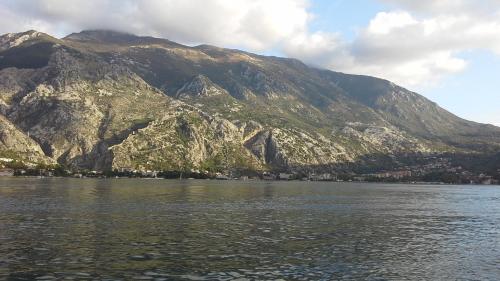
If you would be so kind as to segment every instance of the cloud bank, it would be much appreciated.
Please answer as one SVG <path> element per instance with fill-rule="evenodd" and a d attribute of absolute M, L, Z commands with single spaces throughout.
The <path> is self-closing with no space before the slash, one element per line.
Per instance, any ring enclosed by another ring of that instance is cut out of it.
<path fill-rule="evenodd" d="M 6 32 L 31 28 L 50 33 L 61 35 L 85 29 L 110 29 L 138 34 L 162 37 L 188 44 L 205 43 L 227 46 L 239 46 L 255 51 L 263 51 L 280 45 L 282 41 L 297 34 L 306 32 L 310 14 L 307 10 L 309 2 L 301 0 L 145 0 L 76 0 L 72 1 L 60 0 L 0 0 L 0 11 L 4 12 L 0 20 L 0 31 Z"/>
<path fill-rule="evenodd" d="M 373 16 L 368 25 L 359 29 L 353 40 L 347 40 L 337 33 L 309 30 L 315 16 L 310 11 L 310 2 L 306 0 L 87 0 L 32 0 L 0 0 L 0 33 L 35 29 L 59 36 L 84 29 L 111 29 L 125 31 L 137 34 L 157 36 L 188 44 L 206 43 L 222 46 L 243 48 L 250 51 L 272 51 L 300 59 L 310 64 L 339 71 L 383 77 L 411 88 L 438 82 L 444 76 L 459 72 L 467 67 L 467 61 L 459 56 L 463 52 L 476 49 L 487 50 L 500 55 L 500 0 L 439 0 L 381 0 L 390 8 Z"/>

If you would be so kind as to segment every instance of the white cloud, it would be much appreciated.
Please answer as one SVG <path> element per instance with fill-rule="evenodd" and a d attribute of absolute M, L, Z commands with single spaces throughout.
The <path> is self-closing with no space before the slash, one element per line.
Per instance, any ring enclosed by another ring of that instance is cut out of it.
<path fill-rule="evenodd" d="M 367 26 L 360 29 L 354 39 L 346 41 L 341 34 L 309 30 L 310 22 L 315 16 L 310 13 L 308 0 L 114 0 L 0 0 L 0 33 L 23 31 L 31 28 L 57 35 L 61 35 L 84 29 L 106 28 L 130 32 L 136 34 L 157 36 L 188 44 L 206 43 L 228 47 L 237 47 L 252 51 L 277 51 L 314 65 L 340 71 L 378 76 L 412 88 L 439 82 L 442 77 L 462 71 L 467 65 L 467 61 L 460 57 L 461 52 L 477 49 L 487 49 L 500 55 L 500 0 L 484 0 L 480 1 L 466 0 L 381 0 L 390 6 L 389 10 L 375 14 Z"/>
<path fill-rule="evenodd" d="M 424 0 L 420 1 L 400 0 L 384 0 L 394 5 L 395 10 L 376 14 L 366 27 L 359 30 L 355 38 L 351 41 L 344 41 L 338 36 L 332 39 L 329 34 L 319 33 L 315 36 L 324 36 L 323 40 L 310 35 L 310 42 L 303 41 L 298 44 L 292 40 L 286 50 L 288 54 L 301 58 L 311 63 L 340 71 L 371 75 L 386 78 L 404 86 L 414 88 L 436 84 L 445 76 L 459 72 L 465 69 L 467 65 L 467 61 L 460 57 L 460 53 L 471 50 L 488 50 L 500 54 L 500 0 L 484 0 L 484 2 L 461 0 L 450 0 L 438 1 Z M 489 7 L 483 6 L 485 2 L 498 4 Z"/>
<path fill-rule="evenodd" d="M 442 14 L 477 14 L 475 15 L 484 14 L 490 14 L 493 8 L 498 7 L 500 3 L 500 0 L 417 0 L 383 0 L 381 1 L 394 6 L 395 7 L 402 8 L 414 13 L 431 15 Z"/>
<path fill-rule="evenodd" d="M 399 29 L 419 23 L 407 12 L 391 12 L 393 13 L 379 12 L 375 18 L 371 20 L 367 29 L 369 33 L 378 34 L 387 34 L 391 32 L 397 31 Z"/>
<path fill-rule="evenodd" d="M 151 35 L 163 37 L 189 44 L 204 43 L 226 46 L 237 46 L 257 51 L 265 50 L 273 47 L 292 35 L 305 32 L 310 16 L 307 10 L 309 3 L 305 0 L 194 0 L 143 0 L 139 1 L 129 0 L 87 0 L 83 1 L 45 0 L 34 1 L 26 0 L 0 0 L 0 11 L 6 11 L 17 16 L 17 20 L 12 22 L 24 22 L 42 24 L 38 29 L 53 34 L 62 35 L 69 32 L 78 31 L 82 29 L 114 29 L 144 35 Z M 22 30 L 26 25 L 18 25 L 14 27 L 7 25 L 0 27 L 2 33 Z"/>

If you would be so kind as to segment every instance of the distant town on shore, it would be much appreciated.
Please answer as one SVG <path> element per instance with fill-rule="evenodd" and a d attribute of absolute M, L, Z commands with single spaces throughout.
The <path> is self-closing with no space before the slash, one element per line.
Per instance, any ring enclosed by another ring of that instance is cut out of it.
<path fill-rule="evenodd" d="M 287 181 L 291 180 L 314 181 L 359 182 L 390 182 L 423 183 L 468 184 L 500 185 L 500 170 L 490 174 L 471 171 L 461 166 L 454 166 L 448 158 L 442 157 L 434 157 L 434 163 L 422 165 L 406 166 L 393 170 L 382 171 L 373 173 L 337 172 L 296 172 L 284 171 L 278 172 L 266 171 L 262 172 L 254 171 L 228 170 L 219 172 L 203 171 L 195 169 L 187 169 L 183 171 L 141 170 L 130 168 L 123 168 L 107 171 L 84 170 L 74 171 L 66 169 L 59 165 L 46 166 L 40 165 L 30 167 L 9 165 L 9 159 L 0 158 L 0 176 L 35 177 L 62 177 L 85 178 L 153 178 L 176 179 L 205 179 L 228 180 L 274 180 Z"/>

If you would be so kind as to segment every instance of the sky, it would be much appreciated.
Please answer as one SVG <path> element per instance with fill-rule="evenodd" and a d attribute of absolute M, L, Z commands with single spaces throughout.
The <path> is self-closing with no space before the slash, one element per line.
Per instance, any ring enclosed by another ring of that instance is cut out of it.
<path fill-rule="evenodd" d="M 479 122 L 500 125 L 500 0 L 222 0 L 0 0 L 0 33 L 18 32 L 33 29 L 59 37 L 85 29 L 109 29 L 165 38 L 188 45 L 207 44 L 240 49 L 257 53 L 297 58 L 313 66 L 349 73 L 371 75 L 390 80 L 402 86 L 426 96 L 448 110 L 464 118 Z"/>

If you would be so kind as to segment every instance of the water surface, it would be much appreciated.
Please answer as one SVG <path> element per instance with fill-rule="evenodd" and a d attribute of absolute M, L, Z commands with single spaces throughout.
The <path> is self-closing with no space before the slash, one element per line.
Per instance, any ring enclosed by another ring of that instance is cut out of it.
<path fill-rule="evenodd" d="M 498 280 L 500 273 L 500 186 L 448 186 L 303 182 L 249 182 L 194 180 L 144 180 L 122 179 L 105 180 L 89 179 L 5 179 L 0 179 L 0 279 L 13 280 L 132 280 L 425 280 Z"/>

